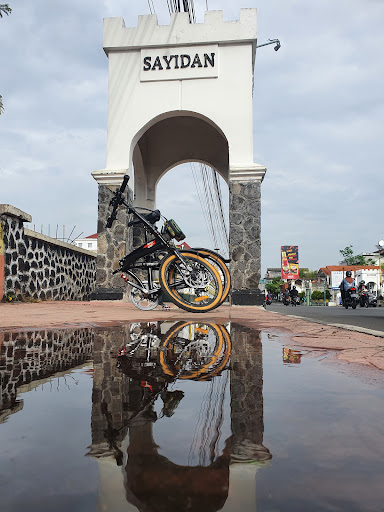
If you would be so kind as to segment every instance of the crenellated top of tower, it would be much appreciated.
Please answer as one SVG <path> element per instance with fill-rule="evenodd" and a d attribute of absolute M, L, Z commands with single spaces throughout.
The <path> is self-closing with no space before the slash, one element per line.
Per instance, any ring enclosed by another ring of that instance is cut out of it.
<path fill-rule="evenodd" d="M 147 15 L 139 16 L 137 27 L 126 27 L 123 17 L 105 18 L 103 28 L 103 48 L 107 54 L 112 51 L 146 48 L 167 47 L 189 45 L 246 42 L 256 44 L 257 31 L 256 8 L 242 8 L 240 12 L 240 21 L 223 21 L 223 11 L 205 11 L 204 23 L 189 23 L 189 14 L 184 12 L 171 14 L 170 25 L 158 25 L 157 15 Z"/>

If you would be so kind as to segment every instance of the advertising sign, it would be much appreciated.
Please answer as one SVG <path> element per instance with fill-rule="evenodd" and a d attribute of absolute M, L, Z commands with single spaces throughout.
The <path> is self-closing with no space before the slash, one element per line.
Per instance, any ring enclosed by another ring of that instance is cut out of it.
<path fill-rule="evenodd" d="M 281 246 L 281 263 L 282 279 L 299 279 L 299 267 L 298 250 L 298 246 Z"/>
<path fill-rule="evenodd" d="M 301 362 L 302 353 L 300 351 L 287 348 L 283 348 L 283 362 L 284 364 L 288 363 L 293 364 L 300 364 Z"/>

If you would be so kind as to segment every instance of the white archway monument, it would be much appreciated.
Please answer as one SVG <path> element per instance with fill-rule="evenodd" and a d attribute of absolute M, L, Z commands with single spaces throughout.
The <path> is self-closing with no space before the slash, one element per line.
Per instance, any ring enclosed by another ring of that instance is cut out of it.
<path fill-rule="evenodd" d="M 103 46 L 109 60 L 107 155 L 106 168 L 92 173 L 99 185 L 99 249 L 95 298 L 121 298 L 123 287 L 117 278 L 110 278 L 113 263 L 130 244 L 125 220 L 121 214 L 112 230 L 106 231 L 104 227 L 111 191 L 121 183 L 123 175 L 128 173 L 133 178 L 130 182 L 135 205 L 154 209 L 156 202 L 156 187 L 160 178 L 173 167 L 185 162 L 201 162 L 214 168 L 228 182 L 230 193 L 230 245 L 232 284 L 231 300 L 233 304 L 260 304 L 263 298 L 258 288 L 260 276 L 260 185 L 267 170 L 264 166 L 253 162 L 253 73 L 257 38 L 256 29 L 256 9 L 240 9 L 240 21 L 224 22 L 222 11 L 206 11 L 203 23 L 190 24 L 188 13 L 172 13 L 169 25 L 159 26 L 156 15 L 140 16 L 137 27 L 126 27 L 123 18 L 108 18 L 104 20 Z"/>

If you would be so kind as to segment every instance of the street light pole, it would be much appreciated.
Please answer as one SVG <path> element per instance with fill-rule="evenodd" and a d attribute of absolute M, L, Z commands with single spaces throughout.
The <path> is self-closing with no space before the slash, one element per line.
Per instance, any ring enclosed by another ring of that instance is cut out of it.
<path fill-rule="evenodd" d="M 382 278 L 381 259 L 381 251 L 384 247 L 384 240 L 379 240 L 377 246 L 379 250 L 379 295 L 381 295 L 382 285 Z"/>
<path fill-rule="evenodd" d="M 274 44 L 275 44 L 274 50 L 277 51 L 280 49 L 281 45 L 279 39 L 269 39 L 268 42 L 261 44 L 256 46 L 256 48 L 259 48 L 267 45 Z"/>

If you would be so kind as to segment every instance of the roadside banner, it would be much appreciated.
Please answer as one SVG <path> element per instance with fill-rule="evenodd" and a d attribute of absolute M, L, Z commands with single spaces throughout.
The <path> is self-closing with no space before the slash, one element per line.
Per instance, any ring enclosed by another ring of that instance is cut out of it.
<path fill-rule="evenodd" d="M 298 250 L 298 246 L 281 246 L 281 265 L 282 279 L 299 279 L 299 267 Z"/>

